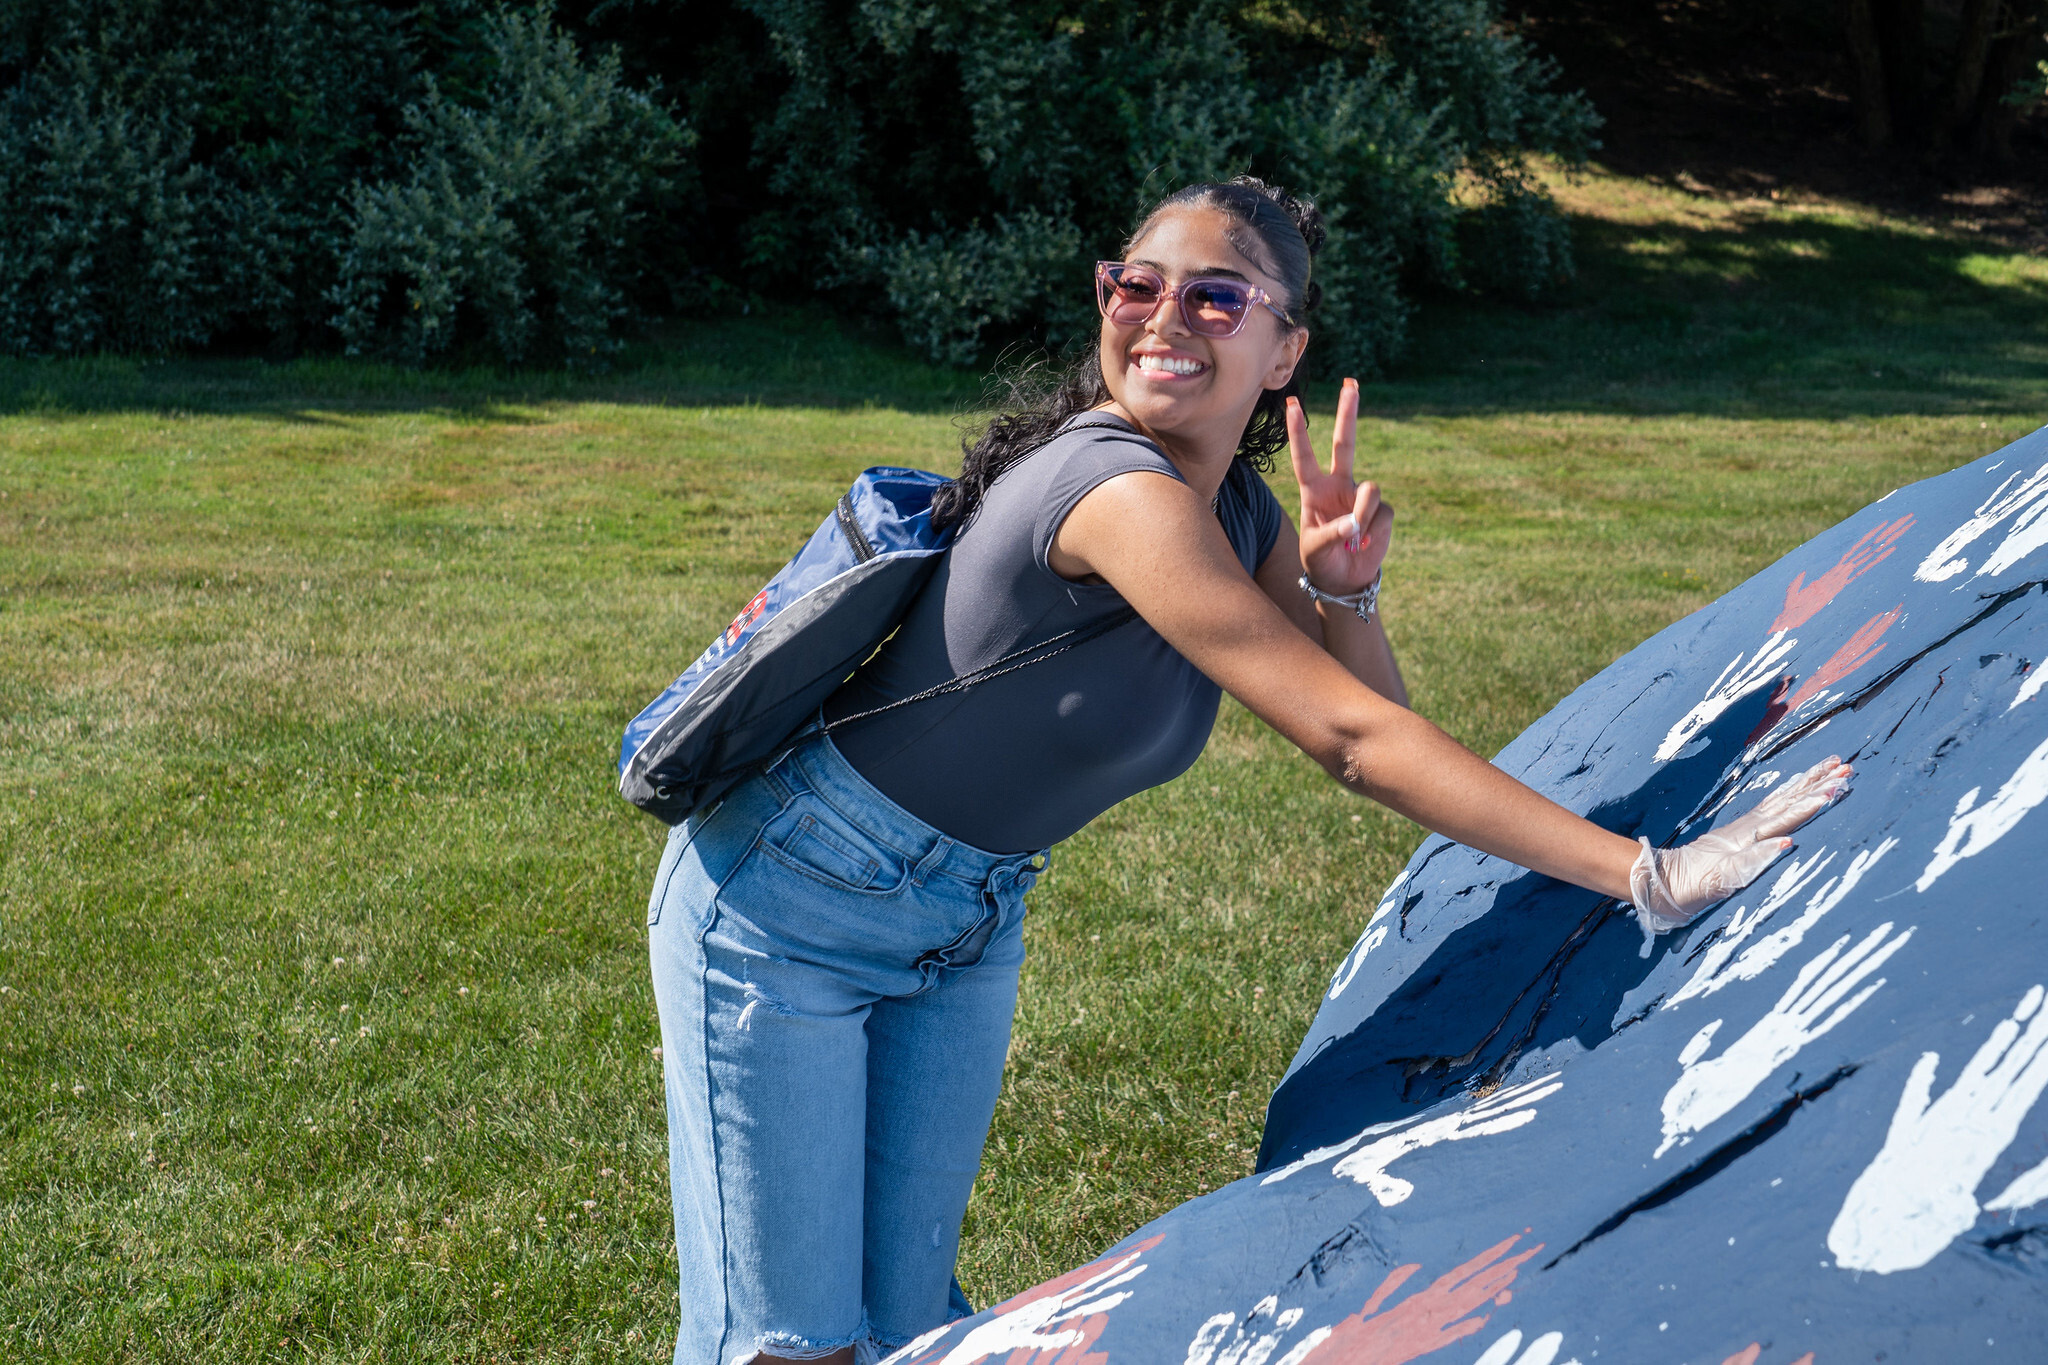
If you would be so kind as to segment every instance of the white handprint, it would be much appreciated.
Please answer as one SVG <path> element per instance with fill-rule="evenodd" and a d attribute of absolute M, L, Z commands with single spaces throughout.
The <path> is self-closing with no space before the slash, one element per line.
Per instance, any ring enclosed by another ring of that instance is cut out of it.
<path fill-rule="evenodd" d="M 1674 724 L 1656 752 L 1656 761 L 1664 762 L 1676 757 L 1693 737 L 1742 698 L 1780 677 L 1779 665 L 1791 654 L 1798 642 L 1788 637 L 1789 631 L 1779 630 L 1771 635 L 1751 659 L 1739 656 L 1726 667 L 1703 699 Z"/>
<path fill-rule="evenodd" d="M 1262 1187 L 1285 1179 L 1308 1166 L 1341 1154 L 1376 1134 L 1388 1134 L 1346 1156 L 1332 1168 L 1332 1175 L 1366 1185 L 1383 1206 L 1390 1207 L 1407 1199 L 1414 1192 L 1412 1183 L 1386 1173 L 1386 1168 L 1401 1157 L 1435 1144 L 1507 1132 L 1535 1119 L 1536 1113 L 1531 1105 L 1562 1088 L 1562 1080 L 1541 1078 L 1503 1089 L 1460 1111 L 1429 1120 L 1403 1120 L 1372 1125 L 1344 1142 L 1317 1149 L 1264 1177 Z"/>
<path fill-rule="evenodd" d="M 1959 553 L 2006 518 L 2018 514 L 2012 531 L 1976 572 L 1997 575 L 2048 541 L 2048 464 L 2028 476 L 2016 471 L 1978 508 L 1977 514 L 1960 525 L 1929 552 L 1913 575 L 1919 582 L 1943 582 L 1969 567 Z"/>
<path fill-rule="evenodd" d="M 1696 1033 L 1678 1056 L 1683 1072 L 1662 1103 L 1664 1140 L 1654 1153 L 1657 1158 L 1728 1113 L 1806 1045 L 1830 1031 L 1886 983 L 1882 977 L 1849 996 L 1853 990 L 1911 938 L 1912 926 L 1887 941 L 1893 925 L 1886 921 L 1845 953 L 1849 935 L 1844 935 L 1806 964 L 1773 1008 L 1719 1057 L 1702 1061 L 1723 1021 L 1717 1018 Z"/>
<path fill-rule="evenodd" d="M 1706 951 L 1692 978 L 1664 1003 L 1667 1009 L 1686 1000 L 1711 994 L 1736 981 L 1755 979 L 1801 942 L 1812 925 L 1847 898 L 1867 872 L 1900 841 L 1887 837 L 1876 848 L 1857 853 L 1842 874 L 1823 883 L 1794 921 L 1734 956 L 1759 925 L 1813 882 L 1833 861 L 1835 854 L 1820 851 L 1803 861 L 1794 860 L 1779 877 L 1754 913 L 1739 906 Z"/>
<path fill-rule="evenodd" d="M 1130 1291 L 1120 1289 L 1147 1269 L 1140 1257 L 1159 1240 L 1154 1238 L 1082 1278 L 1054 1292 L 1031 1298 L 1017 1307 L 975 1326 L 939 1361 L 937 1365 L 968 1365 L 1017 1352 L 1051 1351 L 1088 1344 L 1091 1334 L 1080 1319 L 1105 1313 L 1130 1297 Z M 940 1327 L 893 1353 L 889 1360 L 909 1361 L 950 1329 Z"/>
<path fill-rule="evenodd" d="M 1964 859 L 1982 853 L 2016 826 L 2032 809 L 2048 798 L 2048 740 L 2044 740 L 2019 766 L 1990 800 L 1980 807 L 1973 806 L 1981 788 L 1972 788 L 1962 796 L 1934 855 L 1916 882 L 1916 889 L 1924 893 L 1936 880 Z"/>
<path fill-rule="evenodd" d="M 1256 1304 L 1240 1324 L 1235 1313 L 1224 1312 L 1207 1320 L 1190 1343 L 1183 1365 L 1262 1365 L 1305 1312 L 1300 1306 L 1278 1311 L 1278 1296 L 1270 1296 Z M 1286 1359 L 1292 1360 L 1306 1354 L 1299 1343 Z M 1316 1345 L 1328 1334 L 1327 1330 L 1312 1338 Z"/>
<path fill-rule="evenodd" d="M 2018 1132 L 2020 1124 L 2048 1084 L 2048 1012 L 2041 1009 L 2045 988 L 2037 984 L 2025 993 L 2009 1019 L 2001 1020 L 1939 1100 L 1929 1100 L 1940 1054 L 1923 1052 L 1909 1075 L 1880 1153 L 1856 1180 L 1829 1231 L 1828 1245 L 1842 1268 L 1887 1273 L 1924 1266 L 1974 1223 L 1980 1211 L 1973 1191 Z M 1997 1208 L 2023 1207 L 2028 1195 L 2048 1193 L 2048 1179 L 2035 1170 L 2020 1177 L 1988 1205 Z"/>

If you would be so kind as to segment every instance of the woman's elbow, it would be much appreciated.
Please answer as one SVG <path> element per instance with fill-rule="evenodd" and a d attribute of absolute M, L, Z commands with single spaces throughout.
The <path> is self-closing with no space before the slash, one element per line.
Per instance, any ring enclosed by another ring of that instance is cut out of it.
<path fill-rule="evenodd" d="M 1401 717 L 1412 717 L 1405 709 L 1374 694 L 1332 716 L 1309 753 L 1332 778 L 1355 793 L 1376 798 L 1382 796 L 1388 759 L 1400 741 Z"/>

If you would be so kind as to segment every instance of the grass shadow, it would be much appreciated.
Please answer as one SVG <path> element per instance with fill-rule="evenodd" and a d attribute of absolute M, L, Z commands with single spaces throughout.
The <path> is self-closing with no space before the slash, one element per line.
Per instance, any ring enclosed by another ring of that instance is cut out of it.
<path fill-rule="evenodd" d="M 124 412 L 257 416 L 320 426 L 339 414 L 427 411 L 465 421 L 513 425 L 539 420 L 534 409 L 564 402 L 683 407 L 887 408 L 914 414 L 971 411 L 982 403 L 982 375 L 933 365 L 908 352 L 878 325 L 806 305 L 664 327 L 629 346 L 607 372 L 596 374 L 479 366 L 409 369 L 388 363 L 331 357 L 308 357 L 285 361 L 210 356 L 164 359 L 109 357 L 37 360 L 0 358 L 0 415 L 77 415 Z"/>
<path fill-rule="evenodd" d="M 2039 414 L 2048 404 L 2048 260 L 1984 248 L 1963 236 L 1884 219 L 1762 209 L 1639 222 L 1591 212 L 1574 215 L 1581 274 L 1569 291 L 1548 306 L 1520 308 L 1463 297 L 1431 299 L 1419 313 L 1414 346 L 1394 374 L 1367 389 L 1366 403 L 1381 415 L 1474 415 L 1505 411 L 1583 410 L 1806 419 L 1954 414 Z"/>

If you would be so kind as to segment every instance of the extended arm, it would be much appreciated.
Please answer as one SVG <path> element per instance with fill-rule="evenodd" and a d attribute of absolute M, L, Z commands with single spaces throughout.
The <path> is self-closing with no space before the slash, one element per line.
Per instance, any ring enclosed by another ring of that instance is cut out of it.
<path fill-rule="evenodd" d="M 1345 784 L 1435 831 L 1515 863 L 1626 900 L 1638 845 L 1578 817 L 1493 767 L 1433 725 L 1363 681 L 1245 575 L 1208 506 L 1186 485 L 1162 474 L 1130 473 L 1108 480 L 1086 495 L 1064 521 L 1055 539 L 1063 560 L 1107 580 L 1185 657 Z"/>
<path fill-rule="evenodd" d="M 1504 859 L 1632 904 L 1647 934 L 1680 927 L 1710 905 L 1752 881 L 1792 845 L 1786 836 L 1843 794 L 1852 770 L 1833 757 L 1790 780 L 1747 813 L 1680 847 L 1658 850 L 1596 827 L 1491 766 L 1438 729 L 1355 676 L 1334 650 L 1321 649 L 1266 591 L 1245 577 L 1218 523 L 1187 485 L 1161 474 L 1131 473 L 1109 480 L 1081 500 L 1055 537 L 1067 565 L 1108 580 L 1180 652 L 1344 783 L 1437 832 Z M 1128 528 L 1148 528 L 1142 547 Z M 1158 545 L 1174 546 L 1176 554 L 1162 559 Z"/>

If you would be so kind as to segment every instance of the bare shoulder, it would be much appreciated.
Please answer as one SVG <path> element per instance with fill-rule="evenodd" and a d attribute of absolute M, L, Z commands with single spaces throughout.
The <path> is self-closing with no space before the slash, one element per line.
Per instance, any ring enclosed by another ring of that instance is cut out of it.
<path fill-rule="evenodd" d="M 1105 566 L 1172 545 L 1179 556 L 1196 548 L 1217 525 L 1199 496 L 1184 481 L 1162 471 L 1138 470 L 1115 474 L 1093 487 L 1075 503 L 1053 535 L 1047 561 L 1062 577 L 1079 580 L 1103 576 Z"/>

